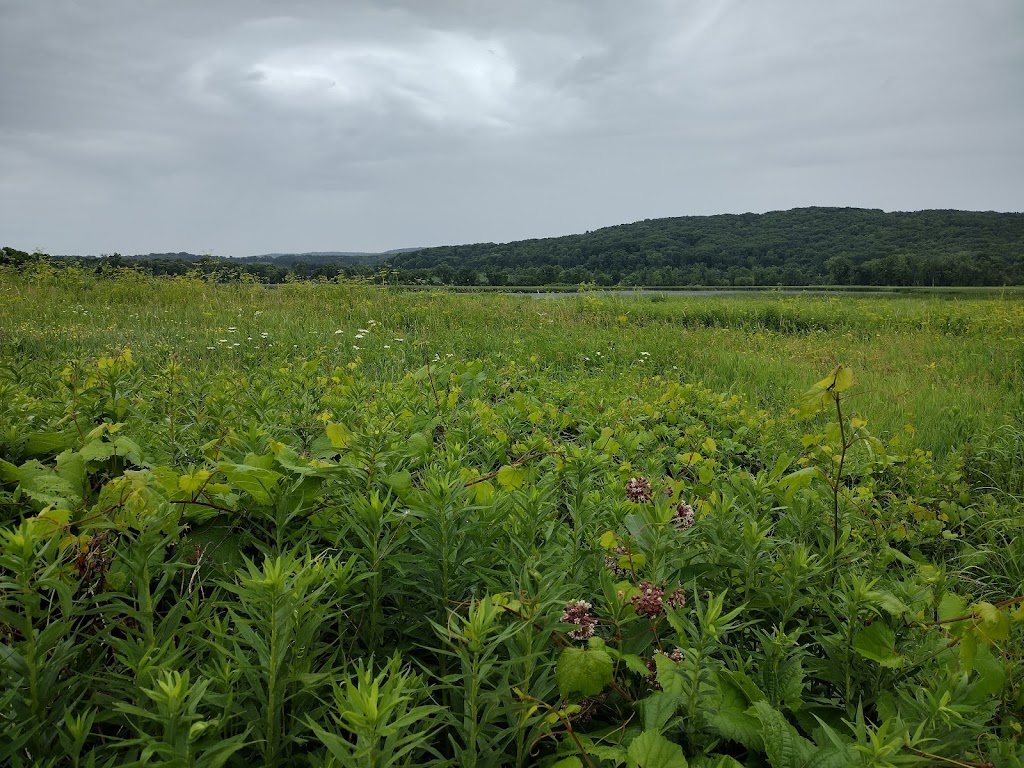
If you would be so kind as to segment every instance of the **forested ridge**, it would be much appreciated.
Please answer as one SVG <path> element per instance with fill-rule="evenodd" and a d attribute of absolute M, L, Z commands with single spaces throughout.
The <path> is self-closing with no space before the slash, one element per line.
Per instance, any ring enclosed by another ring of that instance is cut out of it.
<path fill-rule="evenodd" d="M 267 282 L 386 274 L 394 282 L 469 285 L 542 285 L 573 284 L 675 286 L 821 285 L 1008 285 L 1024 283 L 1024 214 L 949 210 L 889 213 L 872 209 L 811 207 L 760 214 L 731 214 L 654 219 L 609 227 L 581 234 L 503 243 L 478 243 L 375 254 L 290 254 L 232 259 L 177 253 L 132 256 L 68 257 L 98 268 L 130 266 L 151 274 L 217 273 L 222 279 L 249 278 Z M 37 256 L 4 247 L 0 263 L 14 263 Z"/>
<path fill-rule="evenodd" d="M 464 270 L 485 274 L 491 283 L 506 280 L 531 284 L 594 282 L 602 284 L 627 283 L 651 285 L 773 285 L 778 284 L 997 285 L 1024 281 L 1024 214 L 940 210 L 890 214 L 879 210 L 814 207 L 758 214 L 695 216 L 649 220 L 605 228 L 584 234 L 497 244 L 489 243 L 424 249 L 396 256 L 391 263 L 401 272 L 455 273 Z"/>

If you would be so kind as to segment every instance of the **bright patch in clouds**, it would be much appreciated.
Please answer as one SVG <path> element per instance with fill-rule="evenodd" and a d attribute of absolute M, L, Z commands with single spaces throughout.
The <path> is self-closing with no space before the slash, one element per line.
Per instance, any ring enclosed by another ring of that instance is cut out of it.
<path fill-rule="evenodd" d="M 442 127 L 523 128 L 541 118 L 565 116 L 568 105 L 555 92 L 521 78 L 513 53 L 501 42 L 458 33 L 433 31 L 401 43 L 388 41 L 298 45 L 251 57 L 241 52 L 219 54 L 195 68 L 192 78 L 204 96 L 220 101 L 260 99 L 273 109 L 320 113 L 337 118 L 357 118 L 367 115 L 403 115 Z"/>

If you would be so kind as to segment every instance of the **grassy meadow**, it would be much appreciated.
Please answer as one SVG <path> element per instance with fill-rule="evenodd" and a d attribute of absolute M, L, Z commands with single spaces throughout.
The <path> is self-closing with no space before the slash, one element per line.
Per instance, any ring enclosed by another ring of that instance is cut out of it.
<path fill-rule="evenodd" d="M 363 284 L 219 284 L 193 279 L 105 278 L 42 266 L 27 274 L 0 273 L 0 763 L 13 765 L 131 765 L 751 766 L 1022 765 L 1024 547 L 1017 538 L 1024 494 L 1024 299 L 1019 295 L 847 295 L 611 296 L 589 291 L 561 298 L 398 290 Z"/>

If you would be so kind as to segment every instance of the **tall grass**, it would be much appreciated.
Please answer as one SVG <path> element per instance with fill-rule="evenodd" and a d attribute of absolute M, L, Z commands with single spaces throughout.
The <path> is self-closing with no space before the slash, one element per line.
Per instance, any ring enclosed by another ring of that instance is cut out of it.
<path fill-rule="evenodd" d="M 146 365 L 160 365 L 171 359 L 191 370 L 224 375 L 256 365 L 279 366 L 315 355 L 341 367 L 358 359 L 364 375 L 390 382 L 433 358 L 512 360 L 552 379 L 581 379 L 610 394 L 655 390 L 654 374 L 734 393 L 758 407 L 782 413 L 806 380 L 808 370 L 827 369 L 840 361 L 856 370 L 862 393 L 855 405 L 872 416 L 874 429 L 944 455 L 970 437 L 994 431 L 1007 422 L 1019 424 L 1024 408 L 1024 302 L 1017 297 L 972 299 L 923 297 L 742 295 L 672 298 L 583 295 L 549 300 L 510 295 L 399 291 L 364 285 L 296 284 L 277 287 L 211 284 L 193 280 L 100 280 L 72 271 L 59 275 L 3 276 L 0 280 L 0 339 L 9 376 L 30 375 L 29 370 L 129 346 Z"/>

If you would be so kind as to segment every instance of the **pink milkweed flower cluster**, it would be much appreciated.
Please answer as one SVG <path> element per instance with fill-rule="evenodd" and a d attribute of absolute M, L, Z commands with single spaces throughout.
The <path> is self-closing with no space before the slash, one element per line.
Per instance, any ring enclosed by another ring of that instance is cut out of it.
<path fill-rule="evenodd" d="M 691 506 L 687 503 L 681 501 L 676 508 L 673 514 L 672 521 L 678 528 L 685 530 L 693 526 L 695 519 L 695 515 Z"/>
<path fill-rule="evenodd" d="M 617 546 L 611 551 L 615 554 L 607 554 L 605 557 L 605 566 L 617 577 L 621 578 L 627 575 L 629 571 L 619 565 L 619 558 L 629 554 L 628 548 L 622 546 Z"/>
<path fill-rule="evenodd" d="M 674 608 L 681 608 L 685 606 L 686 602 L 685 592 L 682 588 L 678 588 L 669 595 L 665 602 L 670 606 Z"/>
<path fill-rule="evenodd" d="M 652 619 L 662 613 L 664 609 L 663 605 L 664 593 L 662 589 L 651 583 L 646 581 L 642 581 L 639 586 L 640 594 L 634 596 L 631 600 L 638 614 Z"/>
<path fill-rule="evenodd" d="M 626 484 L 625 491 L 627 498 L 632 502 L 642 504 L 650 502 L 652 498 L 653 493 L 650 481 L 645 477 L 640 476 L 631 478 Z"/>
<path fill-rule="evenodd" d="M 591 604 L 582 600 L 568 602 L 561 617 L 561 622 L 569 624 L 575 624 L 578 628 L 568 632 L 569 637 L 575 640 L 585 640 L 593 635 L 598 620 L 590 614 Z"/>
<path fill-rule="evenodd" d="M 664 590 L 650 582 L 642 581 L 639 586 L 640 594 L 634 596 L 631 601 L 636 610 L 638 615 L 650 618 L 655 618 L 663 612 L 666 604 L 674 608 L 681 608 L 686 604 L 685 593 L 681 588 L 676 589 L 666 598 Z"/>

